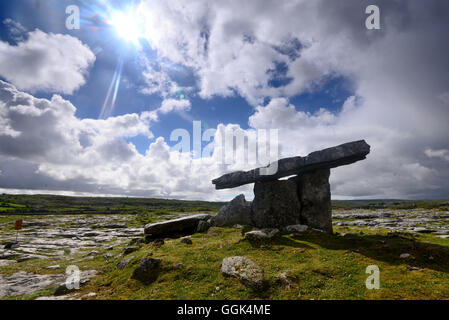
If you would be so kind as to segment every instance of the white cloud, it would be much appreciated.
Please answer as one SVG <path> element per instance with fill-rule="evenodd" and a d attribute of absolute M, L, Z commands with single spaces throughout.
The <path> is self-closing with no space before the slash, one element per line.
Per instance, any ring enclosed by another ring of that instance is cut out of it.
<path fill-rule="evenodd" d="M 69 35 L 55 34 L 47 34 L 37 29 L 28 33 L 26 40 L 22 40 L 16 45 L 12 45 L 6 42 L 0 42 L 0 76 L 13 84 L 20 89 L 33 92 L 39 91 L 68 94 L 71 94 L 82 86 L 86 81 L 85 77 L 89 68 L 95 62 L 95 56 L 90 49 L 79 40 Z"/>
<path fill-rule="evenodd" d="M 444 160 L 449 161 L 449 150 L 445 149 L 439 150 L 426 149 L 425 152 L 426 155 L 430 158 L 439 158 Z"/>
<path fill-rule="evenodd" d="M 8 29 L 9 33 L 13 40 L 18 41 L 23 41 L 24 37 L 24 35 L 27 31 L 25 27 L 23 27 L 20 23 L 9 18 L 8 18 L 4 20 L 3 19 L 3 23 Z"/>
<path fill-rule="evenodd" d="M 168 99 L 164 100 L 159 110 L 160 113 L 165 114 L 175 111 L 175 112 L 184 111 L 188 111 L 191 109 L 191 105 L 190 101 L 184 99 L 184 100 Z"/>
<path fill-rule="evenodd" d="M 10 84 L 0 81 L 0 119 L 9 126 L 8 131 L 0 132 L 0 169 L 7 174 L 0 177 L 0 186 L 15 189 L 27 189 L 88 192 L 103 194 L 113 194 L 178 198 L 210 198 L 218 199 L 218 195 L 212 193 L 213 188 L 210 179 L 220 173 L 219 166 L 213 158 L 192 160 L 189 154 L 172 153 L 163 138 L 157 138 L 150 146 L 145 155 L 140 154 L 132 143 L 127 142 L 126 138 L 142 135 L 151 138 L 152 134 L 149 128 L 151 119 L 144 115 L 130 114 L 109 118 L 105 120 L 80 119 L 75 116 L 76 109 L 71 103 L 56 95 L 51 100 L 39 99 L 18 90 Z M 190 103 L 183 101 L 167 101 L 161 108 L 166 112 L 177 109 L 187 109 Z"/>
<path fill-rule="evenodd" d="M 279 128 L 282 156 L 304 155 L 315 150 L 354 140 L 366 139 L 373 149 L 367 160 L 332 171 L 333 196 L 383 198 L 412 198 L 447 197 L 449 174 L 445 150 L 449 150 L 448 107 L 443 93 L 448 91 L 448 60 L 449 4 L 438 1 L 378 1 L 382 14 L 382 30 L 368 32 L 363 26 L 364 10 L 370 1 L 271 1 L 267 0 L 211 2 L 206 0 L 191 0 L 187 6 L 182 0 L 143 1 L 141 8 L 146 16 L 148 40 L 160 59 L 191 68 L 198 79 L 198 88 L 201 97 L 241 95 L 256 108 L 249 120 L 249 133 L 257 129 Z M 54 188 L 69 188 L 76 190 L 82 184 L 85 191 L 95 184 L 101 187 L 101 193 L 126 193 L 137 195 L 190 198 L 224 198 L 241 190 L 248 191 L 250 187 L 227 191 L 214 191 L 210 181 L 224 172 L 245 167 L 239 164 L 224 168 L 218 161 L 220 148 L 208 159 L 191 159 L 189 154 L 172 153 L 163 138 L 157 138 L 144 156 L 123 138 L 139 134 L 151 136 L 148 127 L 150 121 L 156 121 L 163 111 L 187 110 L 191 106 L 185 102 L 173 104 L 168 100 L 177 86 L 165 71 L 155 70 L 148 78 L 148 93 L 162 92 L 168 102 L 158 110 L 105 122 L 79 120 L 74 115 L 74 106 L 56 96 L 51 100 L 39 100 L 11 90 L 3 92 L 7 106 L 0 109 L 0 150 L 4 157 L 13 157 L 24 160 L 23 168 L 34 168 L 40 179 L 51 177 Z M 326 112 L 326 105 L 314 106 L 322 109 L 314 113 L 299 111 L 303 106 L 293 106 L 289 98 L 303 92 L 320 90 L 323 82 L 330 77 L 342 77 L 354 84 L 352 96 L 345 101 L 341 112 Z M 227 129 L 242 130 L 237 125 L 218 125 L 216 139 Z M 277 87 L 270 86 L 274 74 L 290 80 Z M 285 73 L 272 71 L 280 64 L 286 65 Z M 266 105 L 262 102 L 267 96 L 272 100 Z M 11 171 L 2 166 L 4 175 Z"/>
<path fill-rule="evenodd" d="M 162 114 L 167 114 L 173 112 L 177 112 L 190 111 L 191 109 L 191 104 L 189 100 L 184 99 L 180 100 L 172 99 L 164 99 L 160 107 L 155 110 L 151 111 L 143 112 L 142 116 L 150 121 L 159 121 L 159 115 Z"/>

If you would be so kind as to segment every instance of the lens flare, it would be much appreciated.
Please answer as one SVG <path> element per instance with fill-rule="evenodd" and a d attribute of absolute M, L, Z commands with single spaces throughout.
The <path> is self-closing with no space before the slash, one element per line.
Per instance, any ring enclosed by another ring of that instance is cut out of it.
<path fill-rule="evenodd" d="M 139 44 L 139 39 L 143 37 L 144 34 L 143 29 L 143 23 L 137 12 L 134 10 L 128 10 L 124 11 L 117 11 L 113 13 L 110 20 L 110 24 L 114 27 L 116 31 L 118 36 L 127 42 L 135 44 Z"/>

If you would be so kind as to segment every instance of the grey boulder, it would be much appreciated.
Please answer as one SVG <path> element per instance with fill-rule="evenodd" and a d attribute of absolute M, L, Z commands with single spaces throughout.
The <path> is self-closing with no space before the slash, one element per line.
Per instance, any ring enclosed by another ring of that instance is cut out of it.
<path fill-rule="evenodd" d="M 260 241 L 269 240 L 275 237 L 279 234 L 279 230 L 277 229 L 264 229 L 262 230 L 255 230 L 245 233 L 245 238 L 250 241 Z"/>
<path fill-rule="evenodd" d="M 216 216 L 212 217 L 210 221 L 212 226 L 229 226 L 237 224 L 250 225 L 252 224 L 251 219 L 251 202 L 246 201 L 245 196 L 242 194 L 235 198 L 230 202 L 226 205 L 221 208 Z"/>
<path fill-rule="evenodd" d="M 235 256 L 237 257 L 230 257 L 223 259 L 221 266 L 221 271 L 224 276 L 235 277 L 239 279 L 244 285 L 258 291 L 263 289 L 265 285 L 264 278 L 264 272 L 259 266 L 249 259 L 245 257 Z"/>
<path fill-rule="evenodd" d="M 146 238 L 147 242 L 151 238 L 161 238 L 194 234 L 196 231 L 201 220 L 202 221 L 206 221 L 212 217 L 208 214 L 198 214 L 171 220 L 146 225 L 144 231 Z"/>
<path fill-rule="evenodd" d="M 157 272 L 160 265 L 161 261 L 160 259 L 148 258 L 143 258 L 140 263 L 138 267 L 134 270 L 132 275 L 131 278 L 146 283 L 144 282 L 149 282 L 156 279 L 157 275 Z"/>

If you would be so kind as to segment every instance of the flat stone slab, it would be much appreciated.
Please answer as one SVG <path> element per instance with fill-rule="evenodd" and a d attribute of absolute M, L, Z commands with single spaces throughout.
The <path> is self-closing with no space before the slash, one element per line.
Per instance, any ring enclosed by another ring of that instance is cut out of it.
<path fill-rule="evenodd" d="M 145 235 L 150 235 L 154 238 L 161 237 L 168 237 L 175 234 L 179 234 L 188 233 L 192 234 L 196 232 L 198 225 L 200 221 L 206 221 L 210 219 L 212 215 L 206 214 L 198 214 L 171 220 L 146 225 L 144 231 Z"/>
<path fill-rule="evenodd" d="M 224 189 L 233 188 L 260 181 L 274 181 L 280 178 L 299 174 L 320 169 L 333 168 L 354 163 L 361 160 L 365 159 L 370 152 L 370 146 L 363 140 L 344 144 L 319 151 L 314 152 L 305 157 L 294 157 L 281 159 L 276 162 L 272 163 L 268 167 L 254 169 L 249 171 L 240 171 L 227 174 L 212 181 L 217 190 Z"/>

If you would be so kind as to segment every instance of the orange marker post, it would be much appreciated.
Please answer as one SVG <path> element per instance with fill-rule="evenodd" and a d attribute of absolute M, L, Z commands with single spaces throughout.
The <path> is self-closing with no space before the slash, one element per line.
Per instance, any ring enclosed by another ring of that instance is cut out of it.
<path fill-rule="evenodd" d="M 23 224 L 23 220 L 16 220 L 15 223 L 15 229 L 17 233 L 16 234 L 16 243 L 18 240 L 18 233 L 21 229 L 22 231 Z"/>

